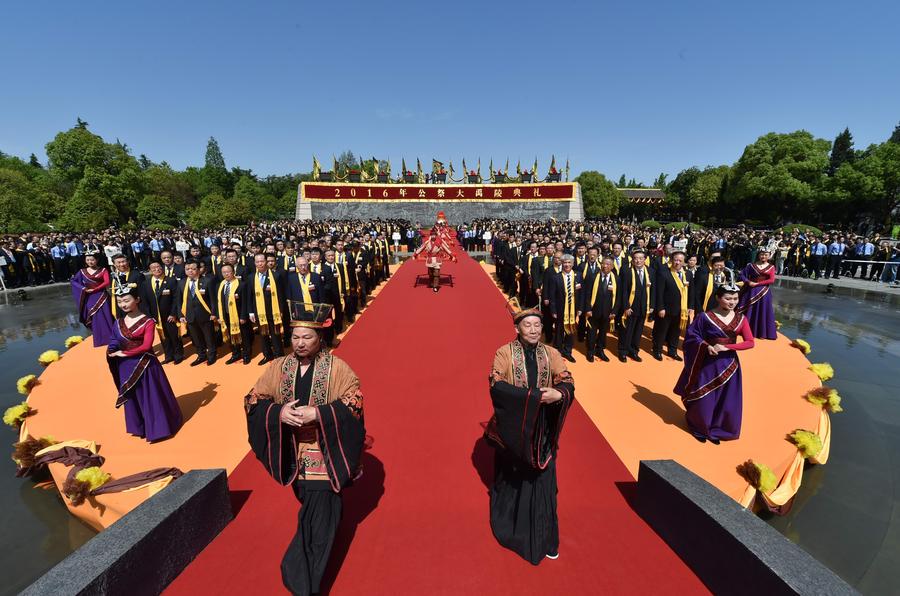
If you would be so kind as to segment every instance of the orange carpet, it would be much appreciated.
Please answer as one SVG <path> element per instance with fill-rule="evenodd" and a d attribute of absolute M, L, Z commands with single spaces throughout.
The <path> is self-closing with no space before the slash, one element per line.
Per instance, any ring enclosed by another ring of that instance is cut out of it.
<path fill-rule="evenodd" d="M 48 367 L 39 377 L 40 381 L 28 397 L 28 404 L 38 412 L 25 420 L 22 433 L 38 437 L 50 436 L 59 441 L 82 440 L 95 442 L 106 460 L 102 468 L 115 478 L 159 467 L 176 467 L 184 471 L 209 468 L 225 468 L 229 475 L 249 451 L 242 400 L 263 369 L 255 364 L 262 358 L 258 353 L 250 365 L 225 365 L 224 349 L 220 349 L 220 357 L 214 365 L 188 366 L 193 357 L 193 348 L 186 347 L 188 357 L 180 365 L 166 364 L 164 368 L 183 413 L 184 426 L 173 438 L 152 444 L 126 433 L 123 410 L 114 408 L 117 392 L 110 375 L 103 350 L 94 348 L 88 340 L 62 353 L 62 358 Z M 77 516 L 96 529 L 107 527 L 148 497 L 148 493 L 114 493 L 86 501 L 82 506 L 68 508 Z M 59 486 L 68 470 L 55 464 L 50 468 Z M 370 294 L 370 301 L 377 297 L 383 284 Z"/>
<path fill-rule="evenodd" d="M 806 391 L 821 384 L 817 376 L 807 369 L 810 363 L 802 352 L 790 346 L 790 340 L 781 335 L 775 340 L 757 340 L 755 348 L 740 353 L 744 387 L 742 434 L 740 440 L 723 442 L 718 446 L 699 443 L 688 432 L 681 400 L 672 391 L 684 364 L 665 357 L 661 363 L 651 356 L 650 327 L 646 327 L 642 341 L 641 363 L 630 361 L 622 363 L 617 360 L 617 339 L 612 335 L 607 336 L 607 352 L 611 362 L 586 362 L 583 343 L 576 343 L 575 363 L 569 365 L 577 381 L 578 400 L 633 476 L 637 475 L 640 460 L 674 459 L 739 502 L 748 484 L 734 469 L 748 459 L 767 464 L 780 479 L 794 459 L 798 449 L 784 439 L 787 434 L 797 429 L 816 430 L 821 411 L 803 398 Z M 494 265 L 482 264 L 483 269 L 494 279 Z"/>

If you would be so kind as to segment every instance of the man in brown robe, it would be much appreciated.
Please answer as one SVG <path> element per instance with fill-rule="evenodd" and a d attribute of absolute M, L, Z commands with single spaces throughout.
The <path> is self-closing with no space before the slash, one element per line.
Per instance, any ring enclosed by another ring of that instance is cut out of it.
<path fill-rule="evenodd" d="M 567 412 L 574 400 L 574 382 L 559 351 L 540 342 L 542 330 L 542 315 L 538 308 L 521 310 L 514 298 L 509 304 L 518 337 L 497 350 L 489 379 L 494 413 L 486 428 L 485 437 L 495 449 L 495 479 L 490 491 L 490 515 L 492 531 L 500 544 L 516 552 L 536 566 L 543 558 L 557 559 L 559 540 L 557 512 L 557 488 L 555 464 L 559 438 Z"/>
<path fill-rule="evenodd" d="M 290 302 L 292 354 L 271 361 L 245 400 L 250 444 L 257 457 L 276 481 L 285 486 L 290 484 L 302 505 L 298 517 L 297 531 L 284 556 L 281 567 L 284 585 L 294 594 L 318 594 L 343 509 L 339 492 L 361 474 L 360 460 L 365 438 L 362 395 L 359 380 L 347 363 L 330 353 L 322 342 L 323 329 L 330 323 L 331 305 Z"/>

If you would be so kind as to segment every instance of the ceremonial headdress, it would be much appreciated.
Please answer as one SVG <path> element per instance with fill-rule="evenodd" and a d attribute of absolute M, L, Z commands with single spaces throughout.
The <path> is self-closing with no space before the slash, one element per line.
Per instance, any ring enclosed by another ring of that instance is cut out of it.
<path fill-rule="evenodd" d="M 332 323 L 331 315 L 333 308 L 331 304 L 298 302 L 288 300 L 288 307 L 291 319 L 289 327 L 302 327 L 320 329 L 330 327 Z"/>
<path fill-rule="evenodd" d="M 506 304 L 508 312 L 509 312 L 513 319 L 514 324 L 518 324 L 523 319 L 529 316 L 535 316 L 542 319 L 542 314 L 539 308 L 522 308 L 517 297 L 512 297 Z"/>

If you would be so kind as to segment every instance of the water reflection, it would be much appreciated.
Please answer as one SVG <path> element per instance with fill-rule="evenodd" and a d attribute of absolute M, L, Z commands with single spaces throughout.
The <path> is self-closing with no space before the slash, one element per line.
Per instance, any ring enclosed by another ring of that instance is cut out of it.
<path fill-rule="evenodd" d="M 15 463 L 4 453 L 0 453 L 0 523 L 6 533 L 0 547 L 0 573 L 4 579 L 0 584 L 0 594 L 15 594 L 92 537 L 94 532 L 68 513 L 56 490 L 37 488 L 31 480 L 15 478 Z M 16 380 L 27 373 L 40 374 L 41 368 L 37 362 L 38 355 L 46 349 L 64 350 L 65 339 L 72 335 L 87 335 L 87 331 L 80 325 L 70 294 L 63 288 L 22 301 L 15 295 L 0 305 L 0 349 L 3 365 L 0 369 L 0 393 L 3 409 L 23 398 L 16 392 Z M 0 430 L 1 450 L 10 449 L 17 437 L 13 431 L 4 425 Z"/>
<path fill-rule="evenodd" d="M 900 593 L 900 571 L 896 564 L 896 553 L 900 551 L 900 521 L 893 511 L 900 511 L 900 382 L 897 373 L 900 362 L 900 317 L 896 310 L 877 303 L 841 297 L 779 289 L 775 293 L 777 318 L 782 322 L 781 331 L 789 337 L 807 339 L 813 348 L 809 356 L 812 362 L 830 362 L 835 368 L 835 378 L 827 383 L 839 391 L 845 411 L 832 416 L 832 449 L 827 465 L 807 467 L 791 513 L 784 517 L 771 517 L 768 522 L 864 593 Z"/>

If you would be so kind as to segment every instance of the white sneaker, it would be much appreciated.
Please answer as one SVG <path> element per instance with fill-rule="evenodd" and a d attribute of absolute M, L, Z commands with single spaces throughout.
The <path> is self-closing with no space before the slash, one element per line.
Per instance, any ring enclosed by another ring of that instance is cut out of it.
<path fill-rule="evenodd" d="M 559 554 L 557 551 L 557 553 L 553 555 L 549 554 L 545 555 L 546 558 L 553 560 L 555 560 L 559 558 Z"/>

